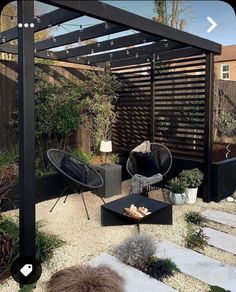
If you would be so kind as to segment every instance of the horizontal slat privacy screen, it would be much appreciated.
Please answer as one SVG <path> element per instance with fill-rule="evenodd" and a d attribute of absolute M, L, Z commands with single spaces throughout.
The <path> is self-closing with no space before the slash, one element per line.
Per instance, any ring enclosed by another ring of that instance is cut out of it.
<path fill-rule="evenodd" d="M 151 101 L 151 85 L 150 62 L 148 63 L 134 66 L 127 68 L 120 68 L 114 71 L 117 75 L 122 83 L 122 87 L 118 94 L 119 98 L 116 104 L 116 110 L 118 114 L 116 126 L 113 130 L 112 140 L 115 148 L 120 151 L 129 151 L 134 146 L 146 140 L 150 140 L 150 129 L 151 117 L 150 113 Z"/>
<path fill-rule="evenodd" d="M 185 58 L 165 61 L 160 61 L 156 60 L 155 62 L 126 68 L 115 68 L 114 71 L 123 83 L 122 90 L 118 92 L 119 98 L 116 105 L 118 116 L 117 123 L 113 135 L 114 146 L 120 150 L 129 150 L 145 140 L 154 140 L 155 142 L 164 143 L 171 151 L 176 156 L 203 159 L 204 153 L 204 125 L 205 103 L 205 68 L 206 62 L 205 55 L 202 55 Z M 151 129 L 154 124 L 154 132 L 153 137 Z M 152 123 L 152 116 L 155 121 Z"/>

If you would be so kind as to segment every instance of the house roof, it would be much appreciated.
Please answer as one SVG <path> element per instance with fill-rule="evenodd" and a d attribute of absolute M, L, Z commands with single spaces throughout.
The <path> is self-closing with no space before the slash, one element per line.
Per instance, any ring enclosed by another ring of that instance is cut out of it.
<path fill-rule="evenodd" d="M 236 45 L 231 45 L 227 46 L 222 46 L 222 50 L 221 55 L 219 55 L 215 56 L 215 62 L 232 61 L 236 60 Z"/>

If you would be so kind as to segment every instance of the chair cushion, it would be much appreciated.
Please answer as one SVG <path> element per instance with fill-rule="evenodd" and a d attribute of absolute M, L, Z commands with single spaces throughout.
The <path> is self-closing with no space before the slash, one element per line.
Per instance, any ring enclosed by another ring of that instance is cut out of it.
<path fill-rule="evenodd" d="M 82 163 L 78 163 L 78 164 L 72 161 L 69 156 L 64 156 L 61 163 L 61 169 L 68 175 L 79 182 L 86 184 L 87 182 L 87 171 L 86 166 Z"/>
<path fill-rule="evenodd" d="M 155 156 L 152 152 L 144 152 L 146 153 L 140 152 L 132 152 L 135 158 L 137 167 L 138 174 L 148 177 L 150 177 L 160 172 L 160 167 L 158 162 Z"/>

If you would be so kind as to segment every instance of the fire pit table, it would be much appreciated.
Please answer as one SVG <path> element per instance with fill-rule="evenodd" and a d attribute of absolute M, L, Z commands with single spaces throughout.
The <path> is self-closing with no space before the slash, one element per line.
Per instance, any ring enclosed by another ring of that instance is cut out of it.
<path fill-rule="evenodd" d="M 136 224 L 139 231 L 140 231 L 140 224 L 165 224 L 172 225 L 172 205 L 146 197 L 142 196 L 138 194 L 132 194 L 105 204 L 101 206 L 101 222 L 102 226 L 133 225 L 131 224 Z M 124 214 L 125 208 L 129 208 L 131 205 L 135 205 L 137 207 L 143 207 L 147 208 L 150 214 L 143 217 L 139 219 L 132 218 Z"/>

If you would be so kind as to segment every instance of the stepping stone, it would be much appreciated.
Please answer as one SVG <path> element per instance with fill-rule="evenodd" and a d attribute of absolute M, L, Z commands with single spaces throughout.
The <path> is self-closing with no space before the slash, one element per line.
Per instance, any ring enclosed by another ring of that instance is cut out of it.
<path fill-rule="evenodd" d="M 232 227 L 236 227 L 236 215 L 235 215 L 228 213 L 215 210 L 211 210 L 209 209 L 201 213 L 203 215 L 208 219 L 216 222 L 219 223 L 226 225 L 228 225 Z"/>
<path fill-rule="evenodd" d="M 175 262 L 178 267 L 181 271 L 210 285 L 215 285 L 223 288 L 232 292 L 236 292 L 236 268 L 206 256 L 194 251 L 177 245 L 169 241 L 163 241 L 160 242 L 157 246 L 156 256 L 164 258 L 168 257 Z"/>
<path fill-rule="evenodd" d="M 208 236 L 208 244 L 209 244 L 220 249 L 230 252 L 236 255 L 236 236 L 230 235 L 226 233 L 219 231 L 216 230 L 211 228 L 206 227 L 202 229 L 204 230 L 203 231 L 206 236 Z"/>
<path fill-rule="evenodd" d="M 106 253 L 102 253 L 97 257 L 89 262 L 90 265 L 95 266 L 101 264 L 105 264 L 117 271 L 120 275 L 124 277 L 125 281 L 125 292 L 142 292 L 146 291 L 151 292 L 172 292 L 176 291 L 176 290 L 155 279 L 150 277 L 144 273 L 130 266 L 124 264 L 116 258 Z"/>

